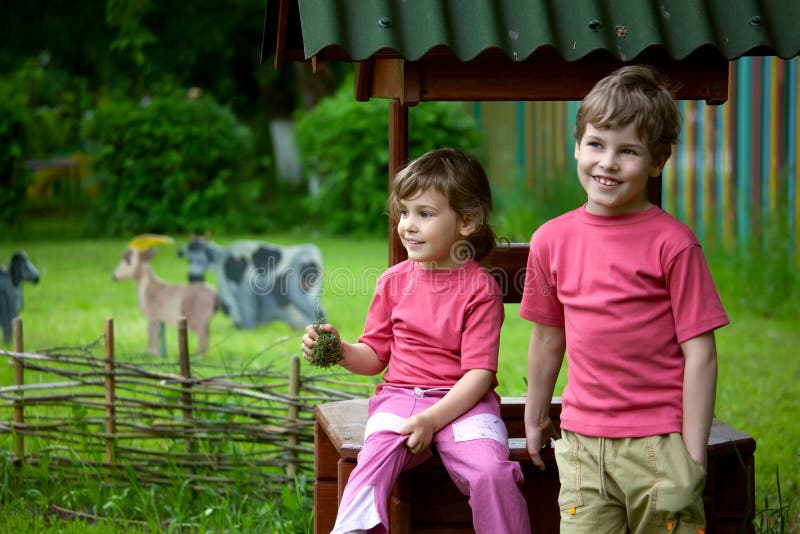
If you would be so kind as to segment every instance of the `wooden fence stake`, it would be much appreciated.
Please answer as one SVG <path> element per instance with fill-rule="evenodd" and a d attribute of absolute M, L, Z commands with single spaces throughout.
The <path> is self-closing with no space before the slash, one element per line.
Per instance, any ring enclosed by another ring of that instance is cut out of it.
<path fill-rule="evenodd" d="M 14 402 L 13 415 L 14 425 L 15 429 L 13 443 L 13 452 L 15 457 L 20 464 L 24 463 L 25 454 L 24 449 L 24 438 L 20 432 L 24 423 L 24 392 L 22 388 L 24 385 L 24 363 L 22 359 L 18 358 L 13 358 L 14 378 L 14 384 L 20 388 L 17 392 L 17 396 Z M 13 345 L 14 351 L 19 353 L 23 352 L 23 325 L 21 317 L 13 318 L 12 327 Z"/>
<path fill-rule="evenodd" d="M 289 390 L 290 402 L 288 405 L 288 419 L 291 426 L 288 441 L 288 461 L 286 470 L 288 477 L 294 477 L 297 472 L 298 457 L 297 453 L 299 424 L 298 418 L 299 414 L 298 401 L 299 403 L 300 379 L 300 361 L 299 357 L 295 355 L 291 360 L 289 376 Z"/>
<path fill-rule="evenodd" d="M 116 400 L 115 391 L 115 360 L 114 331 L 113 318 L 107 318 L 104 325 L 105 347 L 105 378 L 106 430 L 106 460 L 108 467 L 107 475 L 111 476 L 116 457 L 116 415 L 115 404 Z"/>
<path fill-rule="evenodd" d="M 181 316 L 178 320 L 178 329 L 179 359 L 181 375 L 185 381 L 191 378 L 188 344 L 187 319 Z M 182 408 L 185 427 L 189 436 L 186 438 L 185 449 L 187 453 L 191 453 L 193 449 L 192 434 L 189 430 L 189 426 L 193 423 L 191 384 L 185 383 L 182 386 L 183 390 L 182 395 Z M 188 469 L 190 474 L 194 473 L 193 467 L 189 464 Z"/>

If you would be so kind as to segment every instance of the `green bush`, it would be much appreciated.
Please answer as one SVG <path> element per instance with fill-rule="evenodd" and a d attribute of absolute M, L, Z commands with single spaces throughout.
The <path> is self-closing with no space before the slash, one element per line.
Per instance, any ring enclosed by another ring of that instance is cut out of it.
<path fill-rule="evenodd" d="M 4 98 L 0 90 L 0 227 L 15 227 L 19 217 L 23 213 L 25 205 L 25 197 L 26 177 L 21 165 L 24 155 L 26 132 L 26 123 L 25 118 L 19 107 L 15 106 L 9 99 Z"/>
<path fill-rule="evenodd" d="M 112 100 L 97 109 L 92 118 L 86 121 L 83 132 L 87 145 L 95 155 L 95 170 L 99 188 L 99 197 L 90 210 L 90 222 L 96 232 L 115 235 L 145 232 L 172 232 L 237 226 L 237 186 L 248 181 L 247 166 L 251 161 L 250 133 L 229 111 L 207 96 L 194 101 L 178 95 L 153 97 L 151 101 L 139 105 L 127 100 Z"/>
<path fill-rule="evenodd" d="M 28 125 L 29 134 L 24 140 L 24 150 L 26 157 L 34 159 L 46 159 L 64 151 L 78 149 L 80 142 L 79 125 L 84 112 L 91 107 L 87 80 L 50 65 L 49 54 L 43 53 L 38 57 L 26 59 L 18 69 L 8 73 L 0 79 L 0 94 L 4 102 L 14 107 Z"/>
<path fill-rule="evenodd" d="M 298 119 L 295 136 L 306 175 L 319 178 L 319 192 L 309 200 L 309 210 L 321 228 L 334 233 L 360 235 L 380 235 L 386 232 L 386 215 L 388 155 L 388 101 L 379 99 L 362 102 L 355 101 L 352 93 L 353 79 L 345 80 L 336 94 L 323 100 L 318 106 Z M 481 141 L 475 122 L 460 102 L 424 102 L 409 111 L 409 157 L 414 158 L 433 148 L 450 146 L 475 153 Z"/>
<path fill-rule="evenodd" d="M 512 242 L 528 242 L 533 232 L 545 222 L 582 205 L 586 200 L 586 196 L 577 177 L 573 174 L 567 173 L 563 175 L 555 174 L 538 175 L 531 185 L 522 174 L 517 174 L 512 183 L 505 187 L 498 187 L 494 190 L 495 212 L 493 219 L 496 233 L 500 239 L 507 239 Z"/>

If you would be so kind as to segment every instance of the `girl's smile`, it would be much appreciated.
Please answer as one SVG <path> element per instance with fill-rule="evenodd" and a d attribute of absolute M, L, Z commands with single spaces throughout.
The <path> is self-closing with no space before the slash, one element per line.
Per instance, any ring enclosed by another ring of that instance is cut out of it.
<path fill-rule="evenodd" d="M 440 192 L 432 188 L 418 193 L 414 196 L 400 201 L 400 218 L 396 228 L 410 260 L 419 262 L 422 267 L 428 269 L 445 269 L 459 267 L 464 262 L 453 254 L 454 245 L 471 234 L 473 225 L 469 224 L 450 207 L 448 199 Z"/>

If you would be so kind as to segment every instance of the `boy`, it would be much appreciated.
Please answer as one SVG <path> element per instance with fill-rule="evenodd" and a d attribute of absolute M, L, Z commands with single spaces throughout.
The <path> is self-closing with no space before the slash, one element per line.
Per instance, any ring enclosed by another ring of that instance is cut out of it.
<path fill-rule="evenodd" d="M 705 456 L 714 408 L 717 370 L 714 330 L 728 323 L 700 246 L 689 228 L 646 200 L 647 179 L 659 176 L 680 133 L 680 115 L 672 96 L 650 68 L 628 65 L 599 81 L 579 106 L 574 133 L 578 177 L 587 195 L 586 204 L 541 226 L 532 236 L 520 316 L 534 322 L 528 355 L 529 376 L 525 420 L 528 451 L 536 467 L 544 468 L 539 449 L 554 432 L 547 412 L 566 348 L 568 373 L 562 400 L 561 435 L 555 445 L 560 481 L 561 533 L 686 532 L 703 533 L 705 524 L 702 496 L 705 478 Z"/>

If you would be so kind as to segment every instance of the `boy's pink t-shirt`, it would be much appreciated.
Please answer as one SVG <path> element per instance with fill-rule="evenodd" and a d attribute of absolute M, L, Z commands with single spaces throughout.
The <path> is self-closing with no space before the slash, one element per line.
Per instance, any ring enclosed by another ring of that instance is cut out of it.
<path fill-rule="evenodd" d="M 421 268 L 417 262 L 406 260 L 387 269 L 377 281 L 375 293 L 368 312 L 364 332 L 358 340 L 374 349 L 379 359 L 387 363 L 382 385 L 410 388 L 450 388 L 470 369 L 497 370 L 500 329 L 505 316 L 500 289 L 493 277 L 475 261 L 469 261 L 458 269 L 432 271 Z"/>
<path fill-rule="evenodd" d="M 616 216 L 592 215 L 583 207 L 546 222 L 532 235 L 520 316 L 538 324 L 565 327 L 567 354 L 567 384 L 562 395 L 561 427 L 580 434 L 607 437 L 639 437 L 681 431 L 684 359 L 679 343 L 729 323 L 716 290 L 702 250 L 691 229 L 658 207 L 641 212 Z"/>

